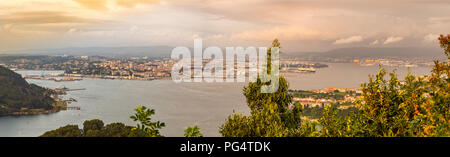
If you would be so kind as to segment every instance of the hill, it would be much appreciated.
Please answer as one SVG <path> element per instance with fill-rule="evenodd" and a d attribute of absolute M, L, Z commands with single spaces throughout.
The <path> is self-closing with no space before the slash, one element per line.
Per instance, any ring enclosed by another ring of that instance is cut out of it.
<path fill-rule="evenodd" d="M 57 102 L 51 97 L 57 95 L 54 91 L 49 89 L 43 88 L 34 84 L 29 84 L 18 74 L 0 65 L 0 116 L 9 115 L 25 115 L 32 114 L 47 113 L 56 112 L 65 107 L 59 106 L 62 102 Z"/>

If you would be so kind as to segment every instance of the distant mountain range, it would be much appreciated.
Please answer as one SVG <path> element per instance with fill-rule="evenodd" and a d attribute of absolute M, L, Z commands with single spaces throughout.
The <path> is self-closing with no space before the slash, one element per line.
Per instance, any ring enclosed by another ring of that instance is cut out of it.
<path fill-rule="evenodd" d="M 321 58 L 376 58 L 389 57 L 412 58 L 427 58 L 432 59 L 445 58 L 440 48 L 436 47 L 350 47 L 346 48 L 342 48 L 321 52 L 302 52 L 294 53 L 288 52 L 280 54 L 283 56 L 294 57 Z M 128 57 L 134 56 L 161 57 L 169 57 L 174 47 L 166 46 L 149 46 L 145 47 L 80 47 L 56 49 L 34 50 L 25 50 L 5 53 L 10 55 L 14 54 L 15 55 L 19 54 L 24 55 L 62 55 L 85 56 L 105 56 Z"/>
<path fill-rule="evenodd" d="M 146 47 L 74 47 L 70 48 L 50 49 L 25 50 L 16 51 L 12 52 L 7 52 L 3 55 L 14 55 L 12 54 L 21 55 L 61 55 L 84 56 L 98 56 L 121 57 L 141 56 L 154 57 L 170 57 L 171 52 L 174 47 L 164 46 L 150 46 Z"/>
<path fill-rule="evenodd" d="M 296 53 L 287 54 L 290 56 L 297 57 L 320 58 L 379 58 L 388 57 L 409 58 L 416 58 L 420 57 L 421 58 L 435 59 L 446 58 L 443 54 L 442 49 L 438 48 L 416 47 L 392 47 L 394 48 L 388 47 L 351 47 L 347 48 L 343 48 L 335 49 L 323 52 Z"/>

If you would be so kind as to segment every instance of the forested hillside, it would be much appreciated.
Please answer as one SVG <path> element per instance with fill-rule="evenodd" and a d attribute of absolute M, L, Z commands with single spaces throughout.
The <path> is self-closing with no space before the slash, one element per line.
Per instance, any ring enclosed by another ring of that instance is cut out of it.
<path fill-rule="evenodd" d="M 0 65 L 0 115 L 8 115 L 13 114 L 17 115 L 22 114 L 28 114 L 39 113 L 48 111 L 53 110 L 59 110 L 55 107 L 56 101 L 50 96 L 55 93 L 51 90 L 43 88 L 34 84 L 30 84 L 18 74 Z"/>

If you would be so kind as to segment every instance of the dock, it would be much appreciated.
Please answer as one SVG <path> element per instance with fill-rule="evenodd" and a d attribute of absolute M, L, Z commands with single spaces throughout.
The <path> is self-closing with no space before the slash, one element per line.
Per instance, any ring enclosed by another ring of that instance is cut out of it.
<path fill-rule="evenodd" d="M 86 90 L 86 88 L 79 88 L 77 89 L 65 89 L 65 91 L 73 91 L 82 90 Z"/>
<path fill-rule="evenodd" d="M 73 107 L 68 107 L 65 109 L 70 110 L 79 110 L 82 108 L 78 106 L 71 106 Z"/>

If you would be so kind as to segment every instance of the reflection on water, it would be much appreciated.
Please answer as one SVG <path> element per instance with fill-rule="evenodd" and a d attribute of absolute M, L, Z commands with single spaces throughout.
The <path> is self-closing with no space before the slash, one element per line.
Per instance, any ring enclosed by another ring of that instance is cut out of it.
<path fill-rule="evenodd" d="M 133 109 L 139 105 L 146 105 L 156 110 L 156 114 L 152 119 L 166 122 L 166 126 L 161 133 L 166 136 L 183 136 L 185 127 L 195 125 L 200 126 L 205 136 L 219 136 L 218 128 L 233 111 L 241 113 L 248 114 L 249 110 L 242 94 L 242 88 L 246 83 L 183 83 L 177 84 L 169 80 L 144 81 L 122 80 L 109 80 L 85 78 L 83 81 L 59 82 L 40 80 L 27 80 L 32 83 L 51 88 L 63 85 L 69 88 L 85 88 L 87 90 L 71 91 L 63 98 L 74 98 L 79 101 L 68 105 L 71 106 L 80 106 L 81 110 L 62 111 L 57 113 L 44 115 L 0 117 L 0 136 L 38 136 L 47 131 L 69 124 L 77 124 L 81 126 L 84 120 L 101 119 L 106 123 L 121 122 L 130 125 L 136 124 L 128 117 L 133 114 Z M 290 83 L 292 89 L 315 89 L 331 87 L 359 87 L 359 84 L 367 80 L 369 74 L 375 74 L 379 67 L 362 67 L 355 64 L 345 63 L 333 64 L 329 63 L 330 68 L 319 69 L 315 74 L 286 74 L 286 78 Z M 420 67 L 411 69 L 412 73 L 419 75 L 428 74 L 431 68 Z M 34 75 L 47 74 L 41 71 L 16 71 L 22 74 Z M 402 77 L 408 72 L 407 68 L 400 68 L 397 73 Z"/>

